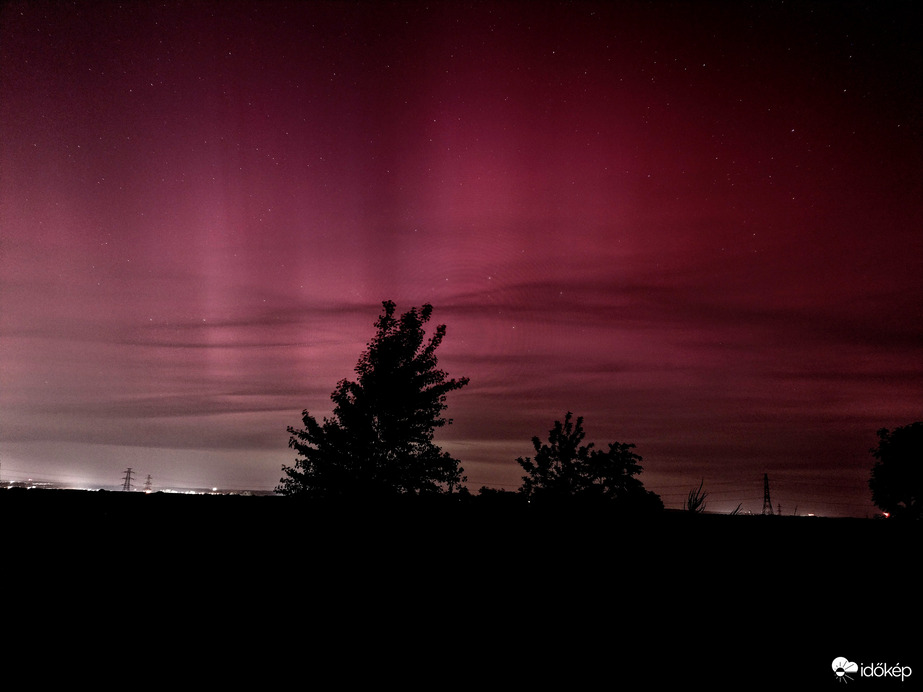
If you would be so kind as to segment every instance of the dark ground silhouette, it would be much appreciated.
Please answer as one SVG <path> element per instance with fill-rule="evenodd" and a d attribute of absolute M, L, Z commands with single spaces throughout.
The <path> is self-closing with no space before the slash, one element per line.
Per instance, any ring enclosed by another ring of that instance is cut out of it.
<path fill-rule="evenodd" d="M 601 675 L 617 681 L 628 675 L 655 676 L 661 682 L 742 683 L 773 680 L 816 690 L 835 681 L 828 665 L 837 656 L 916 663 L 904 625 L 919 621 L 918 573 L 913 560 L 920 544 L 920 523 L 879 520 L 710 515 L 668 511 L 641 516 L 576 505 L 539 507 L 518 502 L 441 502 L 415 498 L 378 504 L 305 502 L 292 497 L 210 496 L 52 490 L 2 490 L 0 496 L 6 594 L 85 606 L 81 618 L 107 617 L 130 604 L 137 624 L 183 616 L 170 632 L 196 647 L 188 619 L 220 641 L 237 637 L 284 657 L 295 636 L 306 659 L 325 666 L 340 654 L 365 663 L 350 675 L 369 674 L 369 684 L 458 668 L 458 660 L 495 662 L 498 667 L 477 680 L 545 681 L 583 690 Z M 57 604 L 41 616 L 47 625 L 62 615 Z M 481 664 L 472 663 L 456 675 L 478 672 Z"/>

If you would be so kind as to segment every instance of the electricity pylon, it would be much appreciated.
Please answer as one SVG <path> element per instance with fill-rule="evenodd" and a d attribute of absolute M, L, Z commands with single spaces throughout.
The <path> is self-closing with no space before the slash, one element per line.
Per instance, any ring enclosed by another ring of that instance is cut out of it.
<path fill-rule="evenodd" d="M 768 474 L 764 474 L 764 496 L 762 512 L 763 515 L 772 515 L 774 514 L 770 497 Z"/>

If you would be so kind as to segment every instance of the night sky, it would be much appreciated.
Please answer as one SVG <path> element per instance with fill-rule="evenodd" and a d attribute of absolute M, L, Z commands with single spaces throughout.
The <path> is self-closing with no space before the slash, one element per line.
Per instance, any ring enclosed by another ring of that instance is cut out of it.
<path fill-rule="evenodd" d="M 633 443 L 644 460 L 641 480 L 674 508 L 703 480 L 711 511 L 762 511 L 764 472 L 783 514 L 872 515 L 867 482 L 877 430 L 923 420 L 923 167 L 921 163 L 921 40 L 911 3 L 871 2 L 213 2 L 6 2 L 0 35 L 0 481 L 40 479 L 88 487 L 119 487 L 129 466 L 139 489 L 149 474 L 156 490 L 195 487 L 269 491 L 294 460 L 285 426 L 301 426 L 301 410 L 329 416 L 334 385 L 352 372 L 386 298 L 403 310 L 432 302 L 435 323 L 449 326 L 438 364 L 453 377 L 470 376 L 471 385 L 448 396 L 450 425 L 436 437 L 464 466 L 470 488 L 518 489 L 523 470 L 515 462 L 568 411 L 584 417 L 588 441 Z"/>

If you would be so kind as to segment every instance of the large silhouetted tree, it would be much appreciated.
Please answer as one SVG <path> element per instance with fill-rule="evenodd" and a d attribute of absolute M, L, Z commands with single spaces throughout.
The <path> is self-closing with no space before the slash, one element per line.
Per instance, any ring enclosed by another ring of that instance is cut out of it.
<path fill-rule="evenodd" d="M 468 378 L 450 379 L 444 371 L 437 369 L 436 350 L 446 334 L 445 324 L 438 326 L 429 340 L 425 341 L 424 325 L 429 321 L 433 308 L 427 304 L 396 317 L 394 301 L 385 301 L 376 325 L 376 333 L 355 367 L 357 380 L 341 380 L 330 397 L 334 404 L 333 417 L 320 423 L 306 410 L 303 414 L 304 429 L 289 428 L 291 446 L 299 455 L 294 467 L 282 466 L 285 474 L 276 490 L 281 494 L 325 498 L 371 497 L 378 498 L 396 495 L 446 492 L 464 480 L 459 462 L 434 444 L 434 430 L 452 421 L 442 417 L 448 392 L 461 388 L 468 383 Z"/>
<path fill-rule="evenodd" d="M 550 502 L 574 499 L 593 501 L 603 500 L 614 501 L 625 508 L 650 509 L 662 509 L 662 502 L 656 494 L 645 490 L 642 483 L 636 476 L 642 472 L 642 457 L 632 451 L 636 445 L 615 442 L 609 444 L 607 450 L 595 449 L 593 443 L 582 444 L 585 437 L 582 416 L 572 421 L 572 412 L 567 412 L 563 422 L 557 420 L 549 433 L 548 444 L 543 444 L 537 436 L 532 439 L 535 456 L 516 459 L 520 466 L 526 471 L 520 491 L 532 500 Z"/>
<path fill-rule="evenodd" d="M 877 460 L 872 469 L 869 481 L 873 503 L 884 511 L 892 515 L 919 519 L 923 513 L 921 502 L 923 498 L 923 422 L 917 422 L 891 430 L 882 427 L 877 433 L 879 440 L 878 446 L 869 451 Z"/>

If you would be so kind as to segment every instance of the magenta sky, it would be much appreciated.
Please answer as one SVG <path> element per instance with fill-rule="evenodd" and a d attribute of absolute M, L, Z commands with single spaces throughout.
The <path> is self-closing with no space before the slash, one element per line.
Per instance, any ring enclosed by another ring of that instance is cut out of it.
<path fill-rule="evenodd" d="M 568 410 L 585 417 L 588 440 L 633 442 L 644 459 L 643 481 L 675 508 L 702 478 L 714 510 L 761 509 L 764 472 L 783 512 L 864 516 L 873 511 L 866 485 L 876 430 L 923 419 L 923 191 L 921 187 L 921 45 L 909 2 L 614 3 L 468 2 L 344 3 L 47 3 L 5 2 L 0 31 L 0 476 L 118 487 L 126 467 L 162 488 L 197 486 L 270 490 L 293 459 L 284 427 L 299 424 L 301 409 L 328 415 L 330 391 L 352 371 L 385 298 L 404 309 L 430 301 L 449 330 L 439 364 L 472 384 L 448 399 L 455 424 L 440 434 L 445 447 L 461 459 L 471 486 L 518 487 L 522 469 L 514 462 Z"/>

